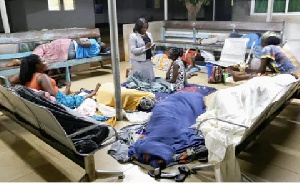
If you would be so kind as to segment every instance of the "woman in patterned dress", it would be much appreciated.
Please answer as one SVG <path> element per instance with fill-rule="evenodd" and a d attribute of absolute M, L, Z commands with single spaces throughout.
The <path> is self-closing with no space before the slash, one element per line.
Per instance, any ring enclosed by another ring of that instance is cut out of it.
<path fill-rule="evenodd" d="M 294 66 L 288 57 L 279 49 L 277 45 L 279 45 L 281 41 L 278 37 L 274 36 L 270 36 L 263 39 L 261 44 L 263 48 L 262 51 L 260 67 L 255 73 L 251 74 L 241 73 L 233 71 L 231 71 L 231 75 L 233 76 L 233 80 L 236 81 L 245 80 L 250 79 L 254 77 L 259 76 L 266 73 L 266 68 L 268 67 L 271 71 L 273 73 L 279 73 L 283 74 L 286 73 L 291 74 L 298 78 L 299 78 L 298 74 L 299 72 L 298 68 Z"/>
<path fill-rule="evenodd" d="M 166 81 L 172 84 L 174 88 L 175 91 L 180 90 L 185 87 L 186 83 L 187 83 L 186 76 L 186 67 L 184 62 L 181 58 L 182 52 L 182 50 L 178 48 L 171 48 L 169 51 L 168 56 L 172 61 L 172 63 L 166 74 Z"/>

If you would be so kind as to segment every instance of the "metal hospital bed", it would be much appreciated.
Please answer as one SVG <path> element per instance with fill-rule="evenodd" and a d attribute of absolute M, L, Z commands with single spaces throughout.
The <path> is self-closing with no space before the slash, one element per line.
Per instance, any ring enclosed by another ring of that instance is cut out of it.
<path fill-rule="evenodd" d="M 104 123 L 100 123 L 86 117 L 78 115 L 67 110 L 62 106 L 51 102 L 39 97 L 38 95 L 28 88 L 21 86 L 17 86 L 13 88 L 6 88 L 0 85 L 0 111 L 12 119 L 33 134 L 77 164 L 86 170 L 86 174 L 79 181 L 93 181 L 98 178 L 109 177 L 117 177 L 120 179 L 124 178 L 123 172 L 115 171 L 101 171 L 95 169 L 94 153 L 102 148 L 115 142 L 118 138 L 116 130 L 111 126 Z"/>
<path fill-rule="evenodd" d="M 236 156 L 246 148 L 251 142 L 256 140 L 261 133 L 273 120 L 291 101 L 291 100 L 295 98 L 299 98 L 300 81 L 298 80 L 291 84 L 283 95 L 278 99 L 271 103 L 266 107 L 252 124 L 250 127 L 244 127 L 240 125 L 234 124 L 232 122 L 224 121 L 218 119 L 219 122 L 230 124 L 233 126 L 239 126 L 246 129 L 241 139 L 238 144 L 234 145 L 229 149 L 234 149 Z M 194 173 L 197 173 L 197 171 L 215 170 L 215 175 L 217 175 L 216 172 L 217 169 L 220 169 L 220 165 L 213 163 L 205 164 L 195 166 L 190 170 Z M 228 166 L 223 167 L 223 171 L 219 171 L 225 175 L 227 171 L 233 169 Z M 212 119 L 217 119 L 215 118 L 208 119 L 204 120 L 199 124 L 196 129 L 199 130 L 201 125 Z M 222 176 L 221 179 L 219 177 L 219 181 L 228 181 L 233 182 L 230 180 L 222 179 Z M 238 177 L 236 181 L 241 181 Z M 234 155 L 231 156 L 234 157 Z M 228 158 L 231 159 L 233 158 Z"/>

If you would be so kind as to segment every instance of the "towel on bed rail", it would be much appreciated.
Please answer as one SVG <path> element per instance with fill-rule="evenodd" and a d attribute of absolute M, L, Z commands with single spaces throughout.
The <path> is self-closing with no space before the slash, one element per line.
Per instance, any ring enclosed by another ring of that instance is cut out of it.
<path fill-rule="evenodd" d="M 130 147 L 128 155 L 138 157 L 138 162 L 149 164 L 156 168 L 158 166 L 155 159 L 159 158 L 164 160 L 167 166 L 174 161 L 173 154 L 181 153 L 190 147 L 195 147 L 204 146 L 204 141 L 203 137 L 195 135 L 195 130 L 188 128 L 193 124 L 194 124 L 197 117 L 204 112 L 205 107 L 204 105 L 203 96 L 198 93 L 192 92 L 183 92 L 172 95 L 165 100 L 155 106 L 152 111 L 152 115 L 150 119 L 147 123 L 146 132 L 145 136 L 139 139 Z M 143 154 L 150 154 L 151 158 L 147 161 L 143 159 Z"/>
<path fill-rule="evenodd" d="M 253 78 L 241 85 L 217 91 L 213 97 L 211 103 L 208 107 L 207 111 L 197 118 L 197 123 L 192 127 L 197 128 L 201 123 L 200 130 L 204 133 L 206 145 L 209 151 L 209 161 L 214 162 L 218 162 L 222 161 L 225 155 L 227 147 L 231 145 L 235 145 L 239 144 L 248 128 L 252 127 L 253 125 L 264 110 L 272 103 L 279 100 L 289 89 L 292 83 L 296 82 L 296 78 L 289 74 L 282 74 L 273 77 L 265 76 Z M 237 125 L 234 125 L 220 121 L 218 120 L 228 121 Z M 207 119 L 211 119 L 212 120 L 204 121 Z"/>

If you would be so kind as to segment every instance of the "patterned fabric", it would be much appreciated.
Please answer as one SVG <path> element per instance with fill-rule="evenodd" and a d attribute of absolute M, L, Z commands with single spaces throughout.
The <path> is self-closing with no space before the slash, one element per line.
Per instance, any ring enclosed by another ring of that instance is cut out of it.
<path fill-rule="evenodd" d="M 68 60 L 68 53 L 71 40 L 72 39 L 57 39 L 55 40 L 54 40 L 50 43 L 37 46 L 32 53 L 38 55 L 45 60 L 45 61 L 48 64 L 56 62 L 63 62 Z"/>
<path fill-rule="evenodd" d="M 20 43 L 19 46 L 19 51 L 20 53 L 24 52 L 28 52 L 32 51 L 38 46 L 43 44 L 50 43 L 50 41 L 38 41 L 40 42 L 36 42 Z"/>
<path fill-rule="evenodd" d="M 139 106 L 140 104 L 140 108 L 142 108 L 144 110 L 150 110 L 154 107 L 156 103 L 155 98 L 149 97 L 143 97 L 140 101 Z"/>
<path fill-rule="evenodd" d="M 81 105 L 85 99 L 85 97 L 84 96 L 74 95 L 67 95 L 63 93 L 60 91 L 58 91 L 58 92 L 55 97 L 56 97 L 57 102 L 59 102 L 59 103 L 72 109 L 74 109 Z"/>
<path fill-rule="evenodd" d="M 157 54 L 151 58 L 151 60 L 154 66 L 154 68 L 161 70 L 167 71 L 169 68 L 171 64 L 171 61 L 166 54 Z"/>
<path fill-rule="evenodd" d="M 199 92 L 199 90 L 197 86 L 189 86 L 191 87 L 186 87 L 176 92 Z"/>
<path fill-rule="evenodd" d="M 156 79 L 152 82 L 146 82 L 142 80 L 140 76 L 136 75 L 136 76 L 131 75 L 127 78 L 126 82 L 123 83 L 123 86 L 130 89 L 135 89 L 143 91 L 152 92 L 158 92 L 169 93 L 174 92 L 174 88 L 173 84 L 165 81 L 164 79 L 160 78 L 154 78 Z"/>
<path fill-rule="evenodd" d="M 178 59 L 174 61 L 171 66 L 170 71 L 170 78 L 174 77 L 173 76 L 173 68 L 175 64 L 176 66 L 176 63 L 179 67 L 178 75 L 175 83 L 174 84 L 174 89 L 177 90 L 183 89 L 186 83 L 186 73 L 184 64 L 182 60 Z"/>
<path fill-rule="evenodd" d="M 269 46 L 265 46 L 262 50 L 262 54 L 261 58 L 267 58 L 271 59 L 271 62 L 266 65 L 273 71 L 279 73 L 287 73 L 295 69 L 294 68 L 294 67 L 290 60 L 287 57 L 277 46 L 273 45 L 267 45 Z"/>
<path fill-rule="evenodd" d="M 216 91 L 216 88 L 204 86 L 202 86 L 195 84 L 187 84 L 186 87 L 181 90 L 173 92 L 174 93 L 168 93 L 154 92 L 156 101 L 157 104 L 166 99 L 170 96 L 174 94 L 182 91 L 186 91 L 195 92 L 199 93 L 204 96 L 207 96 L 212 93 Z"/>

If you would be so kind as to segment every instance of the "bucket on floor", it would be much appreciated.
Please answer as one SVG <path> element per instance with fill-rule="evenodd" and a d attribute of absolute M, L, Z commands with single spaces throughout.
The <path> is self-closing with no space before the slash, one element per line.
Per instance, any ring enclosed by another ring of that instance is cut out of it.
<path fill-rule="evenodd" d="M 214 67 L 214 64 L 207 62 L 206 65 L 207 72 L 208 78 L 211 76 L 213 65 Z"/>

